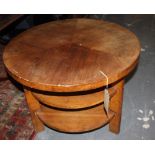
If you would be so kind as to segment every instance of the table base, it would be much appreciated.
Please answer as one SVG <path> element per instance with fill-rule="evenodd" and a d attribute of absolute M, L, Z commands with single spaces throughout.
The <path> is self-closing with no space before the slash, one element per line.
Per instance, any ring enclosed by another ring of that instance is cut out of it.
<path fill-rule="evenodd" d="M 99 89 L 92 91 L 81 92 L 75 93 L 56 93 L 38 92 L 38 90 L 34 90 L 29 88 L 24 88 L 27 101 L 31 114 L 33 123 L 36 131 L 37 132 L 44 130 L 44 124 L 51 128 L 55 129 L 62 132 L 78 133 L 90 131 L 101 127 L 108 123 L 109 123 L 109 130 L 115 133 L 119 133 L 120 129 L 122 102 L 123 92 L 124 80 L 121 80 L 116 83 L 112 84 L 109 90 L 110 94 L 110 100 L 109 111 L 107 115 L 104 108 L 103 100 L 104 96 L 103 89 Z"/>

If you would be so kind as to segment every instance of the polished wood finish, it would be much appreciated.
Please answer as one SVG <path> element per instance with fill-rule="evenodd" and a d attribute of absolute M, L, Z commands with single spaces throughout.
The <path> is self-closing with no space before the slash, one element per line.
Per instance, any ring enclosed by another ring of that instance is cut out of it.
<path fill-rule="evenodd" d="M 40 131 L 44 130 L 44 127 L 42 122 L 41 122 L 36 114 L 37 111 L 40 110 L 40 105 L 38 101 L 34 98 L 31 92 L 32 91 L 30 91 L 26 89 L 24 89 L 25 93 L 25 96 L 30 110 L 33 124 L 36 132 L 40 132 Z"/>
<path fill-rule="evenodd" d="M 106 124 L 111 120 L 114 115 L 111 111 L 109 114 L 109 116 L 108 118 L 103 108 L 103 104 L 99 104 L 101 105 L 96 106 L 93 108 L 86 109 L 74 111 L 65 111 L 57 109 L 47 108 L 47 107 L 42 105 L 41 109 L 42 110 L 37 112 L 38 117 L 48 126 L 54 129 L 64 132 L 84 132 L 93 130 L 98 128 L 101 127 Z"/>
<path fill-rule="evenodd" d="M 136 64 L 139 56 L 140 48 L 139 42 L 134 34 L 126 29 L 116 24 L 107 22 L 106 21 L 87 19 L 70 19 L 68 20 L 58 21 L 40 25 L 26 31 L 11 41 L 5 49 L 3 57 L 8 72 L 18 81 L 26 86 L 44 91 L 63 92 L 83 91 L 98 88 L 106 85 L 106 78 L 99 72 L 102 71 L 107 75 L 109 80 L 109 84 L 115 82 L 128 74 Z"/>
<path fill-rule="evenodd" d="M 109 130 L 115 133 L 119 133 L 120 131 L 121 117 L 122 111 L 123 95 L 124 84 L 124 80 L 121 80 L 117 82 L 117 84 L 116 82 L 114 86 L 117 91 L 113 98 L 111 98 L 110 106 L 109 109 L 114 112 L 114 116 L 112 120 L 110 121 L 109 126 Z"/>
<path fill-rule="evenodd" d="M 40 131 L 43 130 L 43 123 L 52 128 L 65 132 L 83 132 L 93 130 L 109 123 L 109 130 L 115 133 L 119 133 L 120 127 L 124 79 L 127 74 L 134 68 L 138 61 L 140 49 L 140 45 L 138 40 L 134 34 L 126 29 L 116 24 L 104 21 L 89 19 L 69 19 L 40 25 L 30 29 L 19 35 L 8 44 L 4 51 L 3 57 L 6 68 L 9 74 L 17 81 L 24 85 L 26 98 L 31 112 L 32 118 L 36 131 Z M 105 112 L 103 100 L 104 100 L 104 90 L 107 83 L 106 75 L 108 78 L 108 84 L 110 95 L 110 105 L 108 114 Z"/>
<path fill-rule="evenodd" d="M 61 93 L 37 92 L 36 92 L 32 90 L 32 94 L 41 102 L 49 106 L 50 106 L 62 109 L 78 109 L 90 107 L 102 103 L 104 99 L 104 93 L 103 88 L 101 89 L 90 91 L 74 93 L 66 93 L 68 94 Z M 109 88 L 110 98 L 111 98 L 115 95 L 116 91 L 117 90 L 113 88 Z"/>

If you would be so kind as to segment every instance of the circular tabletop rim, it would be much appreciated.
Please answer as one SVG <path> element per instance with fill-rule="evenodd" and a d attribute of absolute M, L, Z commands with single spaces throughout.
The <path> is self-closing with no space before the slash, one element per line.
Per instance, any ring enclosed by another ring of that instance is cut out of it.
<path fill-rule="evenodd" d="M 4 49 L 3 56 L 4 63 L 7 70 L 10 76 L 11 76 L 20 83 L 27 87 L 28 87 L 39 90 L 44 91 L 62 92 L 72 92 L 81 91 L 85 91 L 93 89 L 97 89 L 97 88 L 105 86 L 107 84 L 107 80 L 104 76 L 102 80 L 92 83 L 83 84 L 71 85 L 56 85 L 44 83 L 38 83 L 24 79 L 24 78 L 17 75 L 15 71 L 10 69 L 5 62 L 5 53 L 10 45 L 11 41 L 10 42 Z M 113 83 L 123 78 L 133 70 L 136 65 L 137 65 L 140 53 L 140 43 L 137 37 L 134 33 L 123 27 L 118 24 L 113 23 L 108 21 L 103 21 L 105 22 L 114 24 L 124 29 L 134 36 L 137 40 L 137 45 L 139 48 L 137 52 L 137 56 L 135 60 L 130 64 L 127 69 L 121 72 L 116 75 L 112 75 L 109 77 L 108 78 L 109 84 Z M 13 41 L 14 41 L 19 38 L 26 33 L 30 32 L 31 31 L 37 27 L 40 27 L 44 25 L 48 25 L 50 23 L 57 22 L 61 22 L 59 21 L 54 21 L 46 23 L 45 23 L 31 28 L 18 35 L 18 36 L 13 39 Z M 90 19 L 85 19 L 84 17 L 84 20 L 94 20 L 102 22 L 102 20 Z M 62 21 L 72 20 L 72 19 L 66 19 Z M 75 20 L 81 20 L 80 18 L 79 18 Z M 83 18 L 82 19 L 83 21 Z M 76 19 L 73 19 L 74 20 Z"/>

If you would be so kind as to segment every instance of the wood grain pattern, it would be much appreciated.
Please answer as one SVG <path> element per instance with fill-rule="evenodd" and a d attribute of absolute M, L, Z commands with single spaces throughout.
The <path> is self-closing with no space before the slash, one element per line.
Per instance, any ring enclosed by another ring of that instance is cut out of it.
<path fill-rule="evenodd" d="M 31 92 L 32 91 L 30 91 L 26 89 L 24 89 L 26 99 L 30 110 L 33 124 L 36 132 L 40 132 L 40 131 L 44 130 L 44 126 L 42 122 L 41 122 L 36 114 L 37 111 L 40 110 L 40 104 L 33 96 Z"/>
<path fill-rule="evenodd" d="M 109 129 L 110 131 L 116 133 L 117 135 L 120 131 L 121 119 L 122 112 L 123 96 L 124 84 L 124 80 L 125 79 L 121 80 L 117 82 L 116 82 L 114 86 L 117 91 L 115 95 L 111 100 L 109 109 L 114 112 L 114 116 L 112 120 L 110 121 L 109 125 Z"/>
<path fill-rule="evenodd" d="M 37 132 L 43 130 L 43 126 L 42 122 L 52 128 L 65 132 L 82 132 L 92 130 L 100 127 L 109 122 L 109 130 L 115 133 L 119 133 L 120 127 L 124 79 L 127 74 L 136 66 L 140 52 L 140 45 L 138 40 L 134 34 L 126 29 L 116 24 L 100 20 L 86 19 L 69 19 L 40 25 L 26 31 L 15 38 L 7 45 L 4 51 L 3 58 L 8 73 L 25 87 L 25 93 L 32 116 L 33 122 Z M 110 107 L 108 115 L 105 112 L 103 107 L 104 89 L 108 79 L 102 74 L 102 71 L 108 78 L 109 90 L 111 99 L 110 102 Z"/>
<path fill-rule="evenodd" d="M 42 105 L 40 111 L 37 111 L 37 114 L 40 119 L 43 122 L 48 126 L 59 131 L 68 132 L 84 132 L 88 131 L 93 130 L 102 126 L 106 124 L 111 120 L 114 115 L 112 112 L 110 113 L 108 118 L 103 108 L 103 104 L 102 104 L 92 108 L 83 110 L 71 111 L 65 111 L 48 108 L 47 107 Z"/>
<path fill-rule="evenodd" d="M 43 103 L 49 106 L 50 106 L 62 109 L 78 109 L 90 107 L 98 104 L 102 103 L 104 99 L 104 93 L 103 89 L 105 88 L 102 88 L 102 89 L 90 91 L 74 93 L 65 93 L 67 94 L 61 93 L 54 93 L 36 92 L 32 91 L 33 96 L 38 100 Z M 110 98 L 111 98 L 116 94 L 116 90 L 112 88 L 109 88 Z"/>
<path fill-rule="evenodd" d="M 107 75 L 109 80 L 109 84 L 114 82 L 127 75 L 135 66 L 139 57 L 140 47 L 139 41 L 133 33 L 122 27 L 116 24 L 100 20 L 86 19 L 69 19 L 60 21 L 52 22 L 35 27 L 24 32 L 11 41 L 7 46 L 4 51 L 3 57 L 5 65 L 9 73 L 18 81 L 24 85 L 33 88 L 45 91 L 62 92 L 66 92 L 81 91 L 93 89 L 106 85 L 106 78 L 99 72 L 102 71 Z"/>

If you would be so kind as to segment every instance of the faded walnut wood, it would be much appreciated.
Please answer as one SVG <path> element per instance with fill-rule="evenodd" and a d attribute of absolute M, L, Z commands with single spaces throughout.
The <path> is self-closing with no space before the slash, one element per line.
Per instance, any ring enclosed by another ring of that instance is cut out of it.
<path fill-rule="evenodd" d="M 87 19 L 73 19 L 71 20 L 67 20 L 52 22 L 35 27 L 21 34 L 11 41 L 5 49 L 3 57 L 6 67 L 11 75 L 18 81 L 26 86 L 46 91 L 63 92 L 68 92 L 88 90 L 104 86 L 106 83 L 106 78 L 99 72 L 102 71 L 109 77 L 109 84 L 114 82 L 126 76 L 133 68 L 137 62 L 140 50 L 139 42 L 134 34 L 126 29 L 118 25 L 104 21 Z"/>
<path fill-rule="evenodd" d="M 37 26 L 26 31 L 15 38 L 7 45 L 4 51 L 3 57 L 6 68 L 8 72 L 12 77 L 23 85 L 25 89 L 25 94 L 31 112 L 32 118 L 36 131 L 40 131 L 44 128 L 43 123 L 52 128 L 65 132 L 83 132 L 96 129 L 108 123 L 109 123 L 109 130 L 115 133 L 119 133 L 120 130 L 121 114 L 123 98 L 123 93 L 124 79 L 128 74 L 137 64 L 140 52 L 140 45 L 138 39 L 133 33 L 122 27 L 116 24 L 100 20 L 84 19 L 68 19 L 44 24 Z M 103 107 L 105 85 L 107 84 L 107 79 L 101 72 L 105 73 L 107 75 L 110 95 L 110 105 L 108 114 L 107 115 Z"/>
<path fill-rule="evenodd" d="M 111 121 L 110 120 L 109 126 L 109 130 L 115 133 L 119 133 L 120 131 L 121 116 L 122 112 L 123 95 L 124 84 L 124 80 L 120 80 L 122 81 L 118 81 L 114 86 L 117 91 L 115 95 L 111 100 L 110 106 L 109 109 L 114 112 L 115 115 Z"/>
<path fill-rule="evenodd" d="M 25 90 L 25 96 L 30 110 L 33 124 L 36 131 L 36 132 L 40 132 L 40 131 L 44 130 L 44 127 L 42 123 L 39 119 L 37 115 L 36 116 L 36 112 L 40 109 L 40 105 L 38 101 L 34 98 L 31 92 L 31 91 L 25 89 L 24 92 Z"/>

